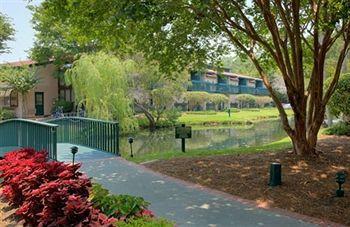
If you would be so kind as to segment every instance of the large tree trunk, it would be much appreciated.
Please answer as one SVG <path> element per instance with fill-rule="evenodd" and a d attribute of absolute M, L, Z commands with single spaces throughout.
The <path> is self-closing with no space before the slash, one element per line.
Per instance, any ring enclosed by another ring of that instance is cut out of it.
<path fill-rule="evenodd" d="M 19 106 L 19 113 L 18 117 L 21 118 L 25 118 L 26 116 L 26 99 L 25 94 L 19 93 L 20 95 L 20 100 L 21 102 Z"/>
<path fill-rule="evenodd" d="M 27 110 L 26 95 L 27 94 L 22 94 L 22 102 L 23 108 L 22 109 L 23 113 L 22 111 L 22 117 L 25 118 L 26 118 L 27 113 L 28 111 Z"/>
<path fill-rule="evenodd" d="M 324 120 L 325 112 L 326 110 L 324 106 L 323 106 L 318 109 L 318 112 L 314 112 L 313 117 L 306 118 L 307 115 L 310 115 L 310 113 L 306 114 L 306 111 L 302 111 L 300 114 L 300 109 L 295 109 L 294 112 L 295 113 L 294 118 L 294 130 L 288 134 L 292 140 L 293 148 L 294 153 L 304 156 L 314 156 L 318 154 L 316 148 L 318 137 L 318 133 Z M 299 104 L 298 106 L 300 107 L 304 106 Z"/>

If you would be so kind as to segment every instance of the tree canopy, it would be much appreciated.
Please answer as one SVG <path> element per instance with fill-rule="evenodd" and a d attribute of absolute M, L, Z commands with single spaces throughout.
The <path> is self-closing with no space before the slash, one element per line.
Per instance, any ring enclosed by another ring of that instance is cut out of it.
<path fill-rule="evenodd" d="M 0 54 L 8 52 L 8 47 L 6 44 L 6 42 L 13 39 L 14 32 L 15 32 L 11 23 L 8 17 L 0 12 Z"/>
<path fill-rule="evenodd" d="M 316 154 L 317 135 L 324 118 L 325 108 L 337 84 L 345 57 L 349 49 L 350 37 L 350 20 L 349 16 L 350 2 L 346 0 L 301 0 L 237 0 L 233 1 L 217 0 L 169 0 L 165 1 L 91 0 L 46 0 L 34 11 L 45 18 L 50 18 L 56 24 L 64 25 L 65 30 L 60 33 L 68 42 L 75 42 L 82 46 L 93 44 L 111 51 L 123 49 L 124 51 L 131 47 L 143 52 L 148 59 L 158 60 L 163 70 L 181 70 L 185 66 L 216 60 L 220 56 L 233 51 L 239 56 L 250 59 L 269 92 L 279 111 L 284 128 L 291 139 L 296 153 L 306 155 Z M 289 122 L 281 101 L 272 86 L 269 76 L 270 72 L 276 70 L 282 76 L 295 117 L 293 125 Z M 334 71 L 330 76 L 332 80 L 328 89 L 324 90 L 324 79 L 326 59 L 331 48 L 339 39 L 340 47 L 336 55 Z"/>
<path fill-rule="evenodd" d="M 22 101 L 21 102 L 22 107 L 21 116 L 19 117 L 23 117 L 26 112 L 26 96 L 30 90 L 34 89 L 37 84 L 38 84 L 39 80 L 36 74 L 36 70 L 37 71 L 35 67 L 14 67 L 5 65 L 0 68 L 0 82 L 6 83 L 10 88 L 17 92 L 21 94 Z"/>
<path fill-rule="evenodd" d="M 16 90 L 18 92 L 23 94 L 26 93 L 35 87 L 39 80 L 36 75 L 36 68 L 30 67 L 13 67 L 5 65 L 0 68 L 0 81 L 8 84 L 11 88 Z"/>
<path fill-rule="evenodd" d="M 144 113 L 150 124 L 149 125 L 151 130 L 156 128 L 160 119 L 170 120 L 172 121 L 177 119 L 167 119 L 171 116 L 177 116 L 169 113 L 174 110 L 171 110 L 174 104 L 181 99 L 187 87 L 189 76 L 188 71 L 177 72 L 173 72 L 170 74 L 162 72 L 159 68 L 159 64 L 156 62 L 152 62 L 146 61 L 142 56 L 138 55 L 134 56 L 137 66 L 136 72 L 129 78 L 130 90 L 129 90 L 133 97 L 134 104 Z"/>

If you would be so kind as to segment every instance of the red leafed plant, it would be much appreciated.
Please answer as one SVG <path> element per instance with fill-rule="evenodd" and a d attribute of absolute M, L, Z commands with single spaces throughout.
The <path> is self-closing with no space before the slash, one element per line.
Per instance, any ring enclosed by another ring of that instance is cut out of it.
<path fill-rule="evenodd" d="M 18 206 L 23 203 L 25 193 L 31 190 L 31 188 L 36 188 L 42 183 L 38 181 L 41 179 L 37 177 L 32 173 L 42 170 L 44 165 L 46 164 L 47 157 L 47 153 L 43 151 L 41 152 L 37 152 L 33 149 L 23 149 L 16 151 L 7 153 L 4 157 L 4 159 L 0 160 L 0 178 L 4 179 L 1 184 L 2 188 L 1 196 L 2 196 L 12 205 Z"/>
<path fill-rule="evenodd" d="M 114 222 L 114 219 L 100 218 L 99 217 L 94 210 L 91 203 L 87 201 L 89 193 L 88 189 L 91 185 L 90 180 L 84 177 L 81 177 L 77 179 L 63 180 L 61 179 L 42 184 L 38 189 L 32 191 L 21 207 L 17 210 L 16 214 L 25 219 L 27 225 L 35 226 L 39 225 L 46 226 L 54 226 L 58 225 L 65 226 L 69 223 L 73 226 L 80 224 L 86 224 L 92 221 L 97 222 L 101 225 L 103 225 Z"/>
<path fill-rule="evenodd" d="M 16 213 L 27 225 L 34 226 L 109 226 L 116 220 L 113 218 L 108 218 L 91 204 L 88 200 L 91 183 L 87 177 L 78 171 L 80 165 L 74 165 L 53 161 L 47 162 L 47 152 L 37 152 L 32 149 L 22 149 L 17 151 L 11 152 L 5 155 L 3 160 L 0 160 L 0 177 L 4 181 L 0 184 L 2 188 L 1 196 L 7 200 L 12 205 L 19 207 Z"/>
<path fill-rule="evenodd" d="M 92 204 L 85 199 L 80 196 L 76 196 L 72 195 L 73 196 L 69 196 L 64 209 L 64 216 L 55 222 L 59 225 L 66 226 L 72 225 L 70 226 L 75 226 L 79 224 L 85 225 L 96 226 L 107 226 L 116 221 L 117 220 L 113 218 L 109 218 L 97 209 L 93 208 Z M 84 220 L 81 220 L 81 216 L 88 217 Z"/>

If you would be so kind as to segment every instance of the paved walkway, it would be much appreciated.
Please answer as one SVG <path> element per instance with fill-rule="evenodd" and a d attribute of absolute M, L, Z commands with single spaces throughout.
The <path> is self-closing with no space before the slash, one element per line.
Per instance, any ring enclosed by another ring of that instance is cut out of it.
<path fill-rule="evenodd" d="M 107 153 L 99 151 L 94 151 L 88 148 L 80 147 L 76 158 L 78 162 L 83 162 L 83 171 L 85 172 L 96 181 L 102 184 L 113 193 L 141 196 L 151 203 L 150 207 L 158 216 L 167 218 L 176 222 L 178 226 L 242 226 L 315 226 L 300 220 L 267 210 L 257 208 L 253 206 L 239 202 L 222 194 L 207 190 L 202 190 L 192 185 L 183 183 L 161 175 L 131 163 Z M 71 161 L 71 156 L 69 149 L 71 144 L 59 144 L 58 151 L 58 159 L 62 161 Z"/>

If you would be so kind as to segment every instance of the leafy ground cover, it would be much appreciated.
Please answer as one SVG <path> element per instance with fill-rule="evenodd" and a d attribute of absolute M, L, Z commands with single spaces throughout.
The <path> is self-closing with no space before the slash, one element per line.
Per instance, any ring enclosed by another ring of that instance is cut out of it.
<path fill-rule="evenodd" d="M 325 130 L 325 134 L 330 135 L 337 135 L 342 136 L 342 135 L 346 136 L 350 136 L 350 123 L 344 122 L 340 122 L 330 127 Z"/>
<path fill-rule="evenodd" d="M 303 159 L 292 154 L 287 141 L 280 141 L 271 146 L 271 144 L 260 148 L 258 153 L 256 147 L 248 153 L 243 154 L 242 152 L 231 154 L 201 157 L 179 157 L 168 160 L 162 160 L 145 164 L 148 167 L 156 171 L 178 178 L 218 190 L 247 199 L 255 201 L 258 206 L 263 207 L 276 207 L 307 215 L 348 225 L 350 225 L 350 199 L 349 180 L 344 184 L 345 192 L 345 197 L 341 198 L 335 197 L 335 191 L 338 186 L 335 180 L 336 172 L 344 170 L 350 174 L 350 141 L 349 137 L 326 136 L 321 136 L 318 145 L 317 149 L 320 153 L 320 157 L 316 158 Z M 270 163 L 275 161 L 282 163 L 282 185 L 277 187 L 269 187 L 268 184 Z M 274 152 L 273 148 L 278 148 L 279 152 Z"/>
<path fill-rule="evenodd" d="M 42 151 L 38 152 L 32 149 L 23 149 L 7 153 L 0 162 L 0 178 L 2 179 L 0 197 L 16 211 L 13 214 L 17 221 L 29 226 L 111 226 L 118 225 L 122 222 L 126 226 L 130 222 L 140 219 L 144 220 L 157 221 L 152 212 L 146 208 L 150 205 L 142 198 L 125 195 L 112 195 L 100 185 L 93 185 L 87 176 L 79 172 L 80 164 L 75 165 L 54 161 L 47 161 L 47 152 Z M 160 220 L 165 224 L 161 226 L 172 226 L 173 224 L 165 220 Z"/>
<path fill-rule="evenodd" d="M 187 112 L 183 113 L 181 117 L 178 120 L 178 122 L 190 125 L 199 125 L 204 124 L 208 125 L 225 124 L 245 124 L 263 120 L 274 119 L 279 118 L 279 111 L 275 108 L 263 108 L 261 109 L 242 109 L 238 111 L 231 111 L 231 117 L 229 117 L 228 112 L 224 111 L 225 112 L 204 111 L 192 112 Z M 287 113 L 291 116 L 293 111 L 287 109 Z"/>

